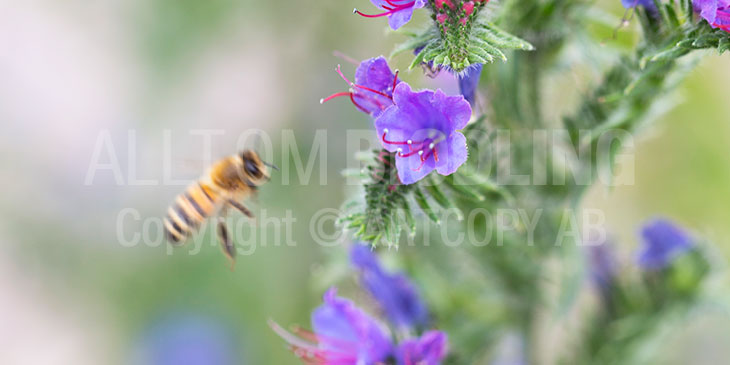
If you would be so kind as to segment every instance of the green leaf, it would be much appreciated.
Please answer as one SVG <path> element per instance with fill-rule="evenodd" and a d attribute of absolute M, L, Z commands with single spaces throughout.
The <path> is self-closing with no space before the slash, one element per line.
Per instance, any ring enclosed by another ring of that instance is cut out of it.
<path fill-rule="evenodd" d="M 437 33 L 430 30 L 414 36 L 406 41 L 396 46 L 396 48 L 391 52 L 390 56 L 391 58 L 399 54 L 419 48 L 431 43 L 435 39 L 438 37 L 438 33 Z"/>
<path fill-rule="evenodd" d="M 474 34 L 494 46 L 499 48 L 510 49 L 518 49 L 530 51 L 535 49 L 533 45 L 528 42 L 501 29 L 490 23 L 483 23 L 478 31 Z"/>
<path fill-rule="evenodd" d="M 434 66 L 445 66 L 458 73 L 473 64 L 482 63 L 491 63 L 495 59 L 508 60 L 503 50 L 509 49 L 526 50 L 533 50 L 534 48 L 530 43 L 499 28 L 493 24 L 485 22 L 480 18 L 475 16 L 467 27 L 433 27 L 419 34 L 410 36 L 408 40 L 398 45 L 392 53 L 391 57 L 401 53 L 423 47 L 421 51 L 415 56 L 409 67 L 411 69 L 423 63 L 433 62 Z"/>
<path fill-rule="evenodd" d="M 414 198 L 417 203 L 421 209 L 429 218 L 432 222 L 439 224 L 440 220 L 436 215 L 434 211 L 431 207 L 427 200 L 427 199 L 423 193 L 420 188 L 416 187 L 413 192 L 414 194 Z"/>

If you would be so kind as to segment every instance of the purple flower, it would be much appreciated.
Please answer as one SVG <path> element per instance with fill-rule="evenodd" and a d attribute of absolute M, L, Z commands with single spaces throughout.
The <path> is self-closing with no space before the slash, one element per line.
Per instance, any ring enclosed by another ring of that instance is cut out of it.
<path fill-rule="evenodd" d="M 466 137 L 457 131 L 465 127 L 471 116 L 471 107 L 463 96 L 448 96 L 440 90 L 433 91 L 429 90 L 414 92 L 407 83 L 400 83 L 395 89 L 393 95 L 394 105 L 381 113 L 375 120 L 375 126 L 384 148 L 391 152 L 396 152 L 396 166 L 400 181 L 404 184 L 413 184 L 435 169 L 439 174 L 448 175 L 456 171 L 467 159 Z"/>
<path fill-rule="evenodd" d="M 232 364 L 241 362 L 236 358 L 237 348 L 237 340 L 225 325 L 216 319 L 187 314 L 173 314 L 154 321 L 141 338 L 134 354 L 134 363 L 170 365 L 183 363 L 193 365 L 216 364 Z"/>
<path fill-rule="evenodd" d="M 469 103 L 474 107 L 476 89 L 477 90 L 483 66 L 484 65 L 480 63 L 466 69 L 462 75 L 457 76 L 459 85 L 460 92 Z"/>
<path fill-rule="evenodd" d="M 273 321 L 268 321 L 271 328 L 289 343 L 291 349 L 305 364 L 340 365 L 381 364 L 391 364 L 395 362 L 400 365 L 438 365 L 447 353 L 447 334 L 434 330 L 425 332 L 420 338 L 406 338 L 397 347 L 377 321 L 358 308 L 349 300 L 336 296 L 336 288 L 331 288 L 324 296 L 324 303 L 313 312 L 312 317 L 313 333 L 297 328 L 293 329 L 294 334 L 284 329 Z"/>
<path fill-rule="evenodd" d="M 344 92 L 336 93 L 326 98 L 320 99 L 321 104 L 337 97 L 348 96 L 353 104 L 361 111 L 372 116 L 374 118 L 381 114 L 384 110 L 393 105 L 392 94 L 395 87 L 400 81 L 398 78 L 398 70 L 394 75 L 383 56 L 362 61 L 356 70 L 354 83 L 345 77 L 339 65 L 336 70 L 339 74 L 351 88 L 348 92 Z"/>
<path fill-rule="evenodd" d="M 678 256 L 688 251 L 693 248 L 693 241 L 686 232 L 679 227 L 668 220 L 660 219 L 656 219 L 644 225 L 641 230 L 642 244 L 637 257 L 638 265 L 644 269 L 649 270 L 654 270 L 661 269 L 667 266 Z"/>
<path fill-rule="evenodd" d="M 370 0 L 377 7 L 386 11 L 378 14 L 365 14 L 356 9 L 352 12 L 365 17 L 372 18 L 387 16 L 388 18 L 390 27 L 394 30 L 396 30 L 411 20 L 414 9 L 423 8 L 427 2 L 426 0 Z"/>
<path fill-rule="evenodd" d="M 428 331 L 419 338 L 415 339 L 407 340 L 401 343 L 397 350 L 397 354 L 398 364 L 405 365 L 438 365 L 446 355 L 448 350 L 447 342 L 447 335 L 440 331 Z"/>
<path fill-rule="evenodd" d="M 657 10 L 656 6 L 653 0 L 621 0 L 623 7 L 628 8 L 626 9 L 633 8 L 638 6 L 642 6 L 644 7 L 648 10 L 652 12 L 656 12 Z"/>
<path fill-rule="evenodd" d="M 309 364 L 343 365 L 348 364 L 374 364 L 385 361 L 389 357 L 393 355 L 393 345 L 386 333 L 374 319 L 355 306 L 351 301 L 336 296 L 336 288 L 331 288 L 324 295 L 324 303 L 313 312 L 311 319 L 314 333 L 295 328 L 297 336 L 285 330 L 275 323 L 270 321 L 271 328 L 289 343 L 296 355 Z"/>
<path fill-rule="evenodd" d="M 369 247 L 361 244 L 354 244 L 351 251 L 351 262 L 361 273 L 362 284 L 378 302 L 391 322 L 399 327 L 411 328 L 426 325 L 428 321 L 428 311 L 413 283 L 403 274 L 392 274 L 385 272 L 378 261 L 376 256 Z"/>
<path fill-rule="evenodd" d="M 730 0 L 693 0 L 693 5 L 696 10 L 700 12 L 700 16 L 707 20 L 710 25 L 715 28 L 719 28 L 730 33 Z"/>
<path fill-rule="evenodd" d="M 617 262 L 612 244 L 605 242 L 599 244 L 588 246 L 587 250 L 588 262 L 590 266 L 589 269 L 591 280 L 600 290 L 605 290 L 613 285 L 617 272 Z"/>

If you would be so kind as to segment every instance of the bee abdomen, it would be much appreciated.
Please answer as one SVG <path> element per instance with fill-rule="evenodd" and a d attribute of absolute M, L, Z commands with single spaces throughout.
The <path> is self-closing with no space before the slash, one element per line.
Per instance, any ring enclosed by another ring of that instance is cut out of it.
<path fill-rule="evenodd" d="M 216 205 L 212 194 L 208 188 L 199 183 L 193 185 L 186 190 L 186 192 L 178 196 L 173 204 L 169 207 L 164 222 L 165 232 L 168 239 L 174 243 L 180 243 L 195 232 L 206 218 L 209 217 L 214 210 Z"/>

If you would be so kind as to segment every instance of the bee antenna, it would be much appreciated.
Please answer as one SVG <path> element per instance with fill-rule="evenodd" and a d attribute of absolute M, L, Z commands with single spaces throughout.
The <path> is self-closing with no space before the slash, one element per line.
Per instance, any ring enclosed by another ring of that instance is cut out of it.
<path fill-rule="evenodd" d="M 262 161 L 263 164 L 277 171 L 281 171 L 280 170 L 277 166 L 273 164 L 268 162 L 264 162 Z"/>

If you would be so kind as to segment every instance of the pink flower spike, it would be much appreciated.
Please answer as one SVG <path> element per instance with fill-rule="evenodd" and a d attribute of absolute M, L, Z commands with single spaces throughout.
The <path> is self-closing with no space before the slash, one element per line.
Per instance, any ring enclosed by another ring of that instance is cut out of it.
<path fill-rule="evenodd" d="M 448 15 L 444 13 L 440 13 L 442 14 L 438 14 L 436 18 L 439 23 L 443 25 L 446 21 L 448 19 Z"/>

